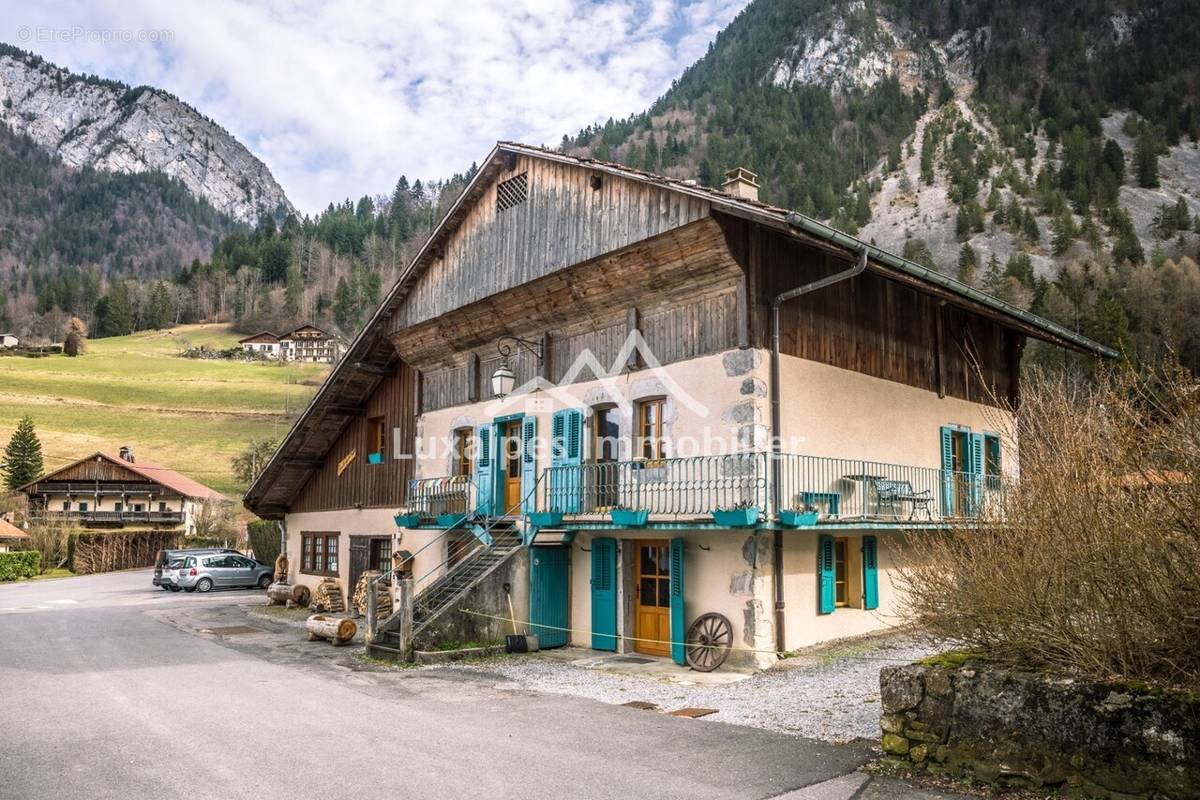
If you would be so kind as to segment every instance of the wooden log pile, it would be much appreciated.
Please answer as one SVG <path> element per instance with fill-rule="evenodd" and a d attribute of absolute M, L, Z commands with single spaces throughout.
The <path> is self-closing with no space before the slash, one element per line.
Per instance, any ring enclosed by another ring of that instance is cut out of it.
<path fill-rule="evenodd" d="M 312 608 L 316 611 L 330 613 L 345 613 L 346 607 L 340 585 L 336 578 L 328 577 L 323 579 L 313 594 L 312 599 Z"/>
<path fill-rule="evenodd" d="M 343 646 L 349 644 L 357 633 L 357 624 L 351 619 L 332 616 L 324 614 L 314 614 L 306 620 L 307 637 L 309 641 L 329 641 L 335 646 Z"/>
<path fill-rule="evenodd" d="M 288 608 L 301 607 L 307 606 L 311 598 L 311 592 L 307 586 L 301 585 L 292 585 L 285 582 L 274 582 L 267 589 L 268 605 L 284 605 Z"/>
<path fill-rule="evenodd" d="M 361 576 L 352 598 L 352 606 L 359 615 L 365 615 L 367 611 L 367 594 L 370 581 L 379 578 L 381 574 L 378 570 L 368 570 Z M 392 601 L 387 581 L 379 581 L 376 586 L 377 598 L 377 613 L 379 619 L 384 619 L 392 614 Z"/>

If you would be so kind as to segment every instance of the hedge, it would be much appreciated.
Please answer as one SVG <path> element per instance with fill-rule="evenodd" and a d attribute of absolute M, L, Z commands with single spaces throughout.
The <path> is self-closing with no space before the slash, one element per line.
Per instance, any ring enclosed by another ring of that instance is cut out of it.
<path fill-rule="evenodd" d="M 0 582 L 12 581 L 16 579 L 34 577 L 40 573 L 40 553 L 36 551 L 14 551 L 12 552 L 0 552 Z"/>
<path fill-rule="evenodd" d="M 279 543 L 280 535 L 277 522 L 268 520 L 256 520 L 248 524 L 247 529 L 250 546 L 254 554 L 255 559 L 264 563 L 273 564 L 280 551 Z"/>

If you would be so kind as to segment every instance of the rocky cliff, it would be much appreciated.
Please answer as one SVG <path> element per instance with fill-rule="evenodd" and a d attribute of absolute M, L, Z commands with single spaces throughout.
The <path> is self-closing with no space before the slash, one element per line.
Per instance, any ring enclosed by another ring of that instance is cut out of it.
<path fill-rule="evenodd" d="M 180 181 L 191 193 L 236 220 L 253 224 L 262 215 L 295 210 L 267 167 L 229 133 L 185 103 L 163 91 L 148 87 L 132 88 L 118 82 L 74 74 L 30 54 L 6 46 L 0 49 L 0 121 L 59 157 L 66 166 L 121 173 L 161 172 Z"/>

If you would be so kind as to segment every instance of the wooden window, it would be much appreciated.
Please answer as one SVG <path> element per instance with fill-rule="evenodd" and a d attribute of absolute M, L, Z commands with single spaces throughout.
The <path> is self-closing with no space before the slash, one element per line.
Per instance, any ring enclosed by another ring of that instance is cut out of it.
<path fill-rule="evenodd" d="M 983 438 L 984 446 L 984 465 L 986 481 L 986 487 L 990 490 L 999 490 L 1001 482 L 1001 442 L 999 436 L 992 434 L 984 434 Z"/>
<path fill-rule="evenodd" d="M 78 503 L 78 510 L 81 512 L 86 512 L 88 509 L 88 503 L 82 501 Z"/>
<path fill-rule="evenodd" d="M 65 511 L 70 511 L 70 501 L 63 501 L 62 504 L 62 511 L 67 512 Z"/>
<path fill-rule="evenodd" d="M 607 463 L 617 461 L 619 452 L 619 430 L 616 409 L 612 407 L 594 408 L 593 417 L 593 445 L 592 456 L 594 461 L 598 463 Z"/>
<path fill-rule="evenodd" d="M 338 548 L 339 534 L 323 532 L 302 532 L 302 547 L 300 571 L 307 574 L 338 577 Z"/>
<path fill-rule="evenodd" d="M 653 460 L 665 458 L 665 452 L 663 436 L 663 414 L 665 402 L 662 398 L 641 401 L 638 407 L 638 433 L 635 451 L 643 458 Z"/>
<path fill-rule="evenodd" d="M 451 474 L 458 476 L 469 476 L 473 474 L 473 464 L 471 456 L 471 444 L 474 434 L 474 430 L 468 427 L 454 429 L 453 434 L 452 466 Z"/>
<path fill-rule="evenodd" d="M 384 452 L 386 437 L 386 422 L 384 417 L 373 417 L 368 419 L 367 424 L 367 442 L 366 449 L 369 454 L 378 454 L 382 457 Z"/>

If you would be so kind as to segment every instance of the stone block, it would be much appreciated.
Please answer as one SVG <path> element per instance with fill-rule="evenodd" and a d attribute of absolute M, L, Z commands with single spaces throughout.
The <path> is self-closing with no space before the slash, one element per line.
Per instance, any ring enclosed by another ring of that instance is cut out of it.
<path fill-rule="evenodd" d="M 924 744 L 918 744 L 910 748 L 908 754 L 910 759 L 915 763 L 921 763 L 925 761 L 928 755 L 928 745 Z"/>
<path fill-rule="evenodd" d="M 890 714 L 885 714 L 881 719 L 881 728 L 884 732 L 891 733 L 902 733 L 904 727 L 905 721 L 901 716 Z"/>
<path fill-rule="evenodd" d="M 890 713 L 897 713 L 916 708 L 920 703 L 924 695 L 923 684 L 924 667 L 918 664 L 884 668 L 880 674 L 881 699 L 884 710 Z"/>
<path fill-rule="evenodd" d="M 881 739 L 881 746 L 884 752 L 896 755 L 906 755 L 909 750 L 909 741 L 904 737 L 894 733 L 885 733 Z"/>

